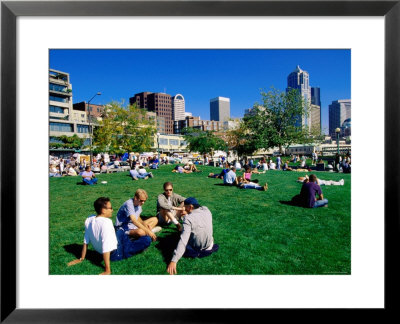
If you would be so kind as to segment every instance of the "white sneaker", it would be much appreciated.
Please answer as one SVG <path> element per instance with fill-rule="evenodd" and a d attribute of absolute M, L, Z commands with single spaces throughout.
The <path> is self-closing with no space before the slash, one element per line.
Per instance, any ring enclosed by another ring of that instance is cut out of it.
<path fill-rule="evenodd" d="M 156 233 L 162 230 L 162 227 L 158 226 L 157 226 L 153 228 L 152 231 L 154 233 Z"/>
<path fill-rule="evenodd" d="M 341 179 L 340 182 L 341 185 L 344 185 L 344 179 Z"/>

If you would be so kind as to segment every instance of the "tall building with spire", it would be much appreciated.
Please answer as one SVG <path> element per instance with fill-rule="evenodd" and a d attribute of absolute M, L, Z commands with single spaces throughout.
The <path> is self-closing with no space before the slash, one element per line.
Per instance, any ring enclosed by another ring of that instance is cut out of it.
<path fill-rule="evenodd" d="M 288 75 L 287 80 L 287 87 L 286 91 L 288 92 L 292 89 L 298 89 L 303 98 L 305 103 L 307 107 L 311 105 L 311 89 L 309 83 L 309 73 L 301 69 L 299 65 L 297 65 L 296 69 Z M 311 128 L 311 124 L 310 117 L 306 115 L 299 117 L 299 123 L 301 118 L 302 125 L 308 127 L 309 131 Z"/>

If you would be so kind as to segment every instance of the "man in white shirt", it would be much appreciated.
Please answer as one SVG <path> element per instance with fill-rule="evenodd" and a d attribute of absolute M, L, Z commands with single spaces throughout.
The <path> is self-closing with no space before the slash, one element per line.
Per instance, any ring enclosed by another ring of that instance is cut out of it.
<path fill-rule="evenodd" d="M 98 253 L 102 254 L 105 266 L 105 271 L 100 275 L 107 275 L 111 274 L 110 261 L 118 261 L 132 256 L 146 249 L 151 244 L 151 238 L 148 236 L 143 236 L 136 240 L 132 241 L 129 238 L 122 230 L 118 230 L 116 233 L 111 220 L 113 208 L 112 210 L 110 199 L 107 197 L 99 197 L 94 203 L 94 207 L 97 215 L 93 215 L 87 218 L 85 222 L 85 227 L 84 242 L 80 258 L 72 261 L 68 263 L 68 266 L 75 265 L 85 260 L 88 244 L 91 243 L 93 247 Z"/>
<path fill-rule="evenodd" d="M 225 186 L 226 185 L 237 185 L 236 174 L 236 168 L 234 167 L 232 167 L 230 171 L 224 174 L 224 178 L 223 178 Z"/>

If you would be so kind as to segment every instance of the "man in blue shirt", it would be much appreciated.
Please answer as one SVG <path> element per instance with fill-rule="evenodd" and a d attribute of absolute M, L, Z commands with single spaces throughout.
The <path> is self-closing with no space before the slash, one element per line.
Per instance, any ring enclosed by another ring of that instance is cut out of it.
<path fill-rule="evenodd" d="M 223 180 L 225 185 L 237 185 L 236 176 L 236 168 L 234 167 L 232 167 L 230 171 L 224 174 L 224 176 Z"/>

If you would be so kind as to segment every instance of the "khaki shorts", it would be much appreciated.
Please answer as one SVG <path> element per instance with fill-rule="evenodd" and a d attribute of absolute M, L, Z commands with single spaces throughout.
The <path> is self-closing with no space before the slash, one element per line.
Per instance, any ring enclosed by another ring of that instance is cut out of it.
<path fill-rule="evenodd" d="M 166 222 L 163 216 L 159 213 L 158 212 L 156 216 L 158 219 L 158 224 L 156 225 L 161 226 L 166 226 L 170 224 L 171 222 L 171 221 L 169 218 Z M 175 210 L 171 210 L 172 215 L 176 218 L 177 211 Z"/>

